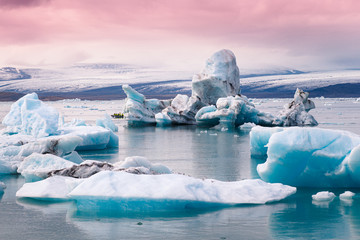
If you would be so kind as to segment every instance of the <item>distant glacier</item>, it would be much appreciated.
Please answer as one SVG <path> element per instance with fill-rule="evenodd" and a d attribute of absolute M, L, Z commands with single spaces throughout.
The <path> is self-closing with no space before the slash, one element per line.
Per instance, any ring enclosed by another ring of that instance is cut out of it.
<path fill-rule="evenodd" d="M 30 92 L 37 92 L 41 98 L 51 100 L 75 98 L 94 100 L 122 99 L 126 97 L 121 87 L 126 83 L 149 98 L 165 99 L 174 97 L 178 94 L 191 94 L 191 79 L 195 72 L 187 71 L 178 71 L 159 68 L 153 68 L 122 64 L 108 64 L 98 63 L 96 64 L 82 64 L 55 69 L 35 68 L 28 68 L 20 69 L 9 67 L 0 68 L 0 100 L 16 100 L 20 96 Z M 360 87 L 360 70 L 342 70 L 310 72 L 284 68 L 278 69 L 267 69 L 249 70 L 240 68 L 240 75 L 241 93 L 249 97 L 262 98 L 292 97 L 294 91 L 297 87 L 309 92 L 312 97 L 359 97 Z"/>

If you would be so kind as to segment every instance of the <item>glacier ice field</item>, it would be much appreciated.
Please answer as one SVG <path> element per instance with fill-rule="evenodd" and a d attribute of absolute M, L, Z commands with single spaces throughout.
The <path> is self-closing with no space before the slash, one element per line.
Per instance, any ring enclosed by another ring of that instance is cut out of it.
<path fill-rule="evenodd" d="M 81 184 L 82 188 L 70 194 L 81 203 L 77 206 L 71 201 L 40 201 L 15 197 L 19 190 L 26 183 L 26 177 L 32 178 L 41 177 L 43 173 L 38 168 L 34 170 L 33 160 L 29 158 L 23 163 L 21 175 L 0 175 L 0 181 L 5 183 L 6 187 L 0 195 L 0 239 L 152 239 L 170 238 L 175 239 L 291 239 L 295 238 L 316 239 L 359 239 L 360 207 L 359 189 L 351 187 L 328 188 L 322 185 L 317 188 L 298 188 L 296 193 L 283 200 L 261 205 L 244 205 L 233 207 L 214 206 L 204 209 L 189 205 L 188 210 L 159 212 L 143 211 L 113 211 L 112 207 L 106 208 L 101 198 L 91 201 L 87 198 L 83 198 L 84 194 L 101 195 L 101 191 L 122 186 L 108 185 L 110 181 L 103 182 L 90 179 L 85 183 L 81 183 L 77 180 L 58 183 L 57 188 L 50 188 L 52 194 L 59 194 Z M 266 158 L 261 154 L 251 156 L 249 134 L 253 125 L 247 124 L 232 130 L 202 128 L 191 126 L 129 128 L 123 119 L 112 120 L 118 129 L 119 147 L 90 151 L 77 151 L 84 160 L 106 161 L 114 165 L 130 156 L 143 156 L 153 163 L 167 167 L 176 173 L 183 173 L 181 182 L 187 181 L 195 189 L 201 189 L 198 182 L 191 178 L 212 180 L 218 183 L 259 178 L 257 167 L 265 163 Z M 311 112 L 319 123 L 319 128 L 349 131 L 360 136 L 360 99 L 352 98 L 312 98 L 317 107 Z M 74 99 L 48 102 L 46 104 L 58 110 L 65 122 L 73 122 L 80 125 L 82 121 L 94 125 L 107 125 L 106 119 L 99 122 L 105 115 L 123 111 L 124 101 L 86 101 Z M 257 109 L 273 113 L 278 112 L 290 99 L 250 99 Z M 157 179 L 150 177 L 143 186 L 153 186 L 143 190 L 142 195 L 149 189 L 149 194 L 156 194 Z M 0 102 L 0 120 L 10 111 L 11 102 Z M 126 177 L 126 173 L 114 174 L 103 172 L 103 178 L 116 179 Z M 152 206 L 168 204 L 182 205 L 189 202 L 176 203 L 166 200 L 151 202 Z M 91 194 L 85 184 L 93 186 L 94 182 L 100 183 L 99 190 Z M 48 189 L 44 185 L 36 188 L 43 198 Z M 50 159 L 62 167 L 69 163 Z M 182 186 L 176 184 L 175 189 L 180 191 Z M 71 156 L 69 160 L 76 161 L 76 156 Z M 128 205 L 139 203 L 136 199 Z M 144 205 L 151 203 L 139 202 Z M 28 185 L 33 194 L 33 189 Z"/>

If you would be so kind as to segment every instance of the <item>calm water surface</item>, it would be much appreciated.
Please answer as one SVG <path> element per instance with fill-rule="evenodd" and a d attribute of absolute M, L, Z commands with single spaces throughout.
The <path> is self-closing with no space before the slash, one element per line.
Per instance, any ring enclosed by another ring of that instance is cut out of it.
<path fill-rule="evenodd" d="M 345 202 L 336 198 L 328 204 L 317 204 L 312 202 L 311 195 L 326 189 L 298 189 L 297 193 L 289 198 L 277 203 L 256 206 L 250 205 L 221 209 L 210 209 L 205 211 L 187 210 L 182 212 L 163 214 L 140 214 L 86 213 L 78 212 L 73 202 L 54 203 L 16 199 L 15 193 L 25 182 L 21 176 L 4 176 L 0 178 L 7 186 L 0 203 L 0 239 L 294 239 L 360 239 L 360 198 Z M 164 164 L 177 172 L 200 178 L 211 178 L 226 181 L 232 181 L 250 178 L 257 178 L 256 166 L 266 160 L 250 158 L 249 145 L 249 128 L 245 127 L 223 132 L 215 129 L 202 129 L 191 126 L 182 126 L 170 128 L 127 128 L 124 122 L 118 119 L 120 144 L 118 149 L 80 152 L 83 158 L 115 162 L 134 155 L 145 156 L 152 162 Z M 316 99 L 317 108 L 311 112 L 320 123 L 319 127 L 348 130 L 360 134 L 360 102 L 355 99 Z M 123 101 L 100 102 L 78 101 L 60 101 L 48 103 L 60 110 L 66 121 L 70 121 L 74 116 L 92 123 L 106 112 L 110 114 L 121 110 Z M 277 112 L 289 100 L 254 100 L 258 108 L 271 112 Z M 0 118 L 2 119 L 10 107 L 10 103 L 0 103 Z M 358 189 L 330 189 L 337 195 L 347 190 L 353 191 L 360 194 Z"/>

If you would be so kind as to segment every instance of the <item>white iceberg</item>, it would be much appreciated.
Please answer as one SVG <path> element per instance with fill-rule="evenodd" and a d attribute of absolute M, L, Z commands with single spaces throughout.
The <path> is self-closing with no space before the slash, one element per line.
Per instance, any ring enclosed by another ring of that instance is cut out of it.
<path fill-rule="evenodd" d="M 29 183 L 25 183 L 16 193 L 16 197 L 21 198 L 31 198 L 39 200 L 55 201 L 59 201 L 69 200 L 68 194 L 84 180 L 82 179 L 78 179 L 69 177 L 55 176 L 40 181 Z"/>
<path fill-rule="evenodd" d="M 312 198 L 313 200 L 321 202 L 322 201 L 326 201 L 330 202 L 331 201 L 335 198 L 335 194 L 331 192 L 327 191 L 324 191 L 320 192 L 316 193 L 318 194 L 312 195 Z"/>
<path fill-rule="evenodd" d="M 57 131 L 58 127 L 58 123 L 59 115 L 57 111 L 53 108 L 40 101 L 36 93 L 32 93 L 24 96 L 14 103 L 12 104 L 10 112 L 5 116 L 2 122 L 3 125 L 7 126 L 5 131 L 9 133 L 20 133 L 34 136 L 35 137 L 45 137 L 53 134 Z"/>
<path fill-rule="evenodd" d="M 346 191 L 338 196 L 341 198 L 339 199 L 344 200 L 352 200 L 355 195 L 356 194 L 350 191 Z"/>
<path fill-rule="evenodd" d="M 122 85 L 122 89 L 123 89 L 127 96 L 127 97 L 124 109 L 124 116 L 127 120 L 130 126 L 136 126 L 150 124 L 156 124 L 155 115 L 160 112 L 166 107 L 170 105 L 170 101 L 153 99 L 147 100 L 146 101 L 145 96 L 139 93 L 129 86 L 127 85 Z"/>
<path fill-rule="evenodd" d="M 224 49 L 215 53 L 207 60 L 204 68 L 200 73 L 193 76 L 192 83 L 192 96 L 199 98 L 201 102 L 205 103 L 207 105 L 211 105 L 216 103 L 219 98 L 230 96 L 235 96 L 240 94 L 240 78 L 239 69 L 236 63 L 236 59 L 234 53 L 229 50 Z"/>
<path fill-rule="evenodd" d="M 68 194 L 69 196 L 77 201 L 78 208 L 82 209 L 90 209 L 96 206 L 100 208 L 129 211 L 164 210 L 179 210 L 187 208 L 202 208 L 212 206 L 216 206 L 244 204 L 263 204 L 281 200 L 296 192 L 296 188 L 279 184 L 270 184 L 257 179 L 234 182 L 223 182 L 209 179 L 205 180 L 198 179 L 183 175 L 174 174 L 156 175 L 136 175 L 123 172 L 116 172 L 104 171 L 84 180 L 85 181 Z"/>
<path fill-rule="evenodd" d="M 127 157 L 124 161 L 120 162 L 114 163 L 115 170 L 119 171 L 123 169 L 127 172 L 131 173 L 135 173 L 137 170 L 139 173 L 148 174 L 154 174 L 152 175 L 159 174 L 171 174 L 172 172 L 169 168 L 163 165 L 159 164 L 152 164 L 147 158 L 139 156 L 133 156 L 131 157 Z"/>
<path fill-rule="evenodd" d="M 75 164 L 72 162 L 51 154 L 42 154 L 34 153 L 24 159 L 19 165 L 17 171 L 19 173 L 29 182 L 32 181 L 37 181 L 48 177 L 48 173 L 51 171 L 61 169 L 72 167 Z"/>
<path fill-rule="evenodd" d="M 295 127 L 286 129 L 281 132 L 273 133 L 270 138 L 268 143 L 267 158 L 266 163 L 257 165 L 257 172 L 262 179 L 269 182 L 278 182 L 292 186 L 313 187 L 360 187 L 360 136 L 353 134 L 349 132 L 316 128 L 305 128 Z"/>

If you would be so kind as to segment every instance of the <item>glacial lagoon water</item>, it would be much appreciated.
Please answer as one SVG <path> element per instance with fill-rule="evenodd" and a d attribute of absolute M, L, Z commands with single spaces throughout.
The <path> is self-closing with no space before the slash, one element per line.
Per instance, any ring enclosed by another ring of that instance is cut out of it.
<path fill-rule="evenodd" d="M 280 202 L 263 205 L 244 205 L 225 209 L 185 210 L 181 212 L 154 214 L 98 212 L 79 212 L 73 202 L 54 203 L 20 199 L 16 199 L 15 193 L 25 182 L 21 176 L 8 176 L 2 175 L 0 180 L 7 185 L 5 192 L 0 198 L 0 239 L 294 239 L 360 239 L 360 197 L 347 202 L 336 198 L 331 202 L 320 204 L 312 201 L 311 195 L 323 190 L 330 190 L 338 196 L 346 190 L 350 190 L 360 195 L 360 189 L 318 189 L 310 188 L 298 189 L 297 193 L 289 198 Z M 119 148 L 100 151 L 79 152 L 83 158 L 113 162 L 122 160 L 128 156 L 144 156 L 154 163 L 162 163 L 177 172 L 200 178 L 210 178 L 225 181 L 232 181 L 250 178 L 257 178 L 256 165 L 265 161 L 265 159 L 250 158 L 249 143 L 250 126 L 224 131 L 217 129 L 204 129 L 193 126 L 181 126 L 165 128 L 148 127 L 140 128 L 128 128 L 123 120 L 116 120 L 119 130 L 118 134 L 120 139 Z M 360 99 L 315 99 L 316 108 L 311 112 L 319 122 L 319 127 L 346 130 L 360 134 Z M 47 103 L 59 109 L 66 121 L 70 121 L 74 118 L 82 119 L 92 124 L 105 113 L 110 114 L 121 111 L 124 101 L 91 101 L 66 100 Z M 254 99 L 253 101 L 259 109 L 274 113 L 280 110 L 290 99 Z M 8 111 L 11 103 L 0 102 L 0 118 L 2 119 Z"/>

